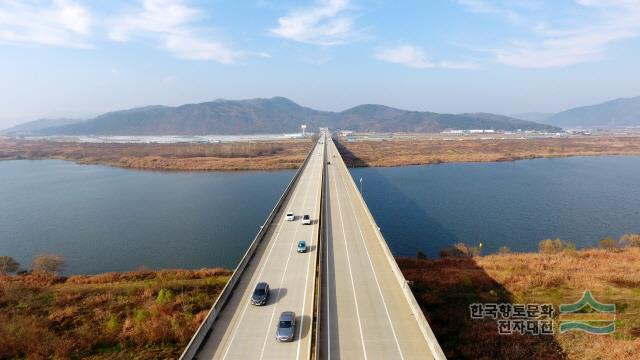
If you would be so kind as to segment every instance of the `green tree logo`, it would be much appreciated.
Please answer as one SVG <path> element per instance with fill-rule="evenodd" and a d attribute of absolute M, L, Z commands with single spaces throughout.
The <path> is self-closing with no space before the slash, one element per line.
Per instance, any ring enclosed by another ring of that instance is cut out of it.
<path fill-rule="evenodd" d="M 576 303 L 570 304 L 560 304 L 560 333 L 562 333 L 574 330 L 582 331 L 593 334 L 604 335 L 613 333 L 615 330 L 615 304 L 605 304 L 601 303 L 594 298 L 589 290 L 585 290 L 582 297 Z"/>

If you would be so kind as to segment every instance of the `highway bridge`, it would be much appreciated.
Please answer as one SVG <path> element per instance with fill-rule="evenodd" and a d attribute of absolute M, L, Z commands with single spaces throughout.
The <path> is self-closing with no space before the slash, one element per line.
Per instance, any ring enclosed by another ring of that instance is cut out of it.
<path fill-rule="evenodd" d="M 443 359 L 444 355 L 396 263 L 386 243 L 326 129 L 322 129 L 320 137 L 269 216 L 206 318 L 183 353 L 181 359 Z M 284 311 L 296 312 L 296 329 L 294 342 L 278 342 L 275 333 L 279 315 Z M 256 307 L 249 302 L 257 282 L 267 282 L 272 289 L 267 305 Z M 299 240 L 305 240 L 310 250 L 306 253 L 297 253 L 296 246 Z M 306 213 L 312 218 L 311 225 L 302 225 L 300 219 Z M 294 212 L 296 220 L 286 221 L 286 212 Z"/>

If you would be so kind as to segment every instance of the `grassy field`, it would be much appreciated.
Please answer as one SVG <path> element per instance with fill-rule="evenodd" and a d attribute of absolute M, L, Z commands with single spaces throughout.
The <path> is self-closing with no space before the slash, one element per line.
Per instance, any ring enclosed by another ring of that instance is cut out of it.
<path fill-rule="evenodd" d="M 615 137 L 595 136 L 593 137 L 556 138 L 516 139 L 498 139 L 484 140 L 477 138 L 463 138 L 452 140 L 419 138 L 402 140 L 366 141 L 347 142 L 341 139 L 336 144 L 349 167 L 376 167 L 433 164 L 452 162 L 484 162 L 507 161 L 523 159 L 575 156 L 628 155 L 640 155 L 640 137 Z"/>
<path fill-rule="evenodd" d="M 0 160 L 33 159 L 58 159 L 69 160 L 84 164 L 102 164 L 127 168 L 163 170 L 250 170 L 294 169 L 300 166 L 313 145 L 313 141 L 308 139 L 273 141 L 239 142 L 210 144 L 127 144 L 105 143 L 82 143 L 22 140 L 5 138 L 0 140 Z"/>
<path fill-rule="evenodd" d="M 463 257 L 447 250 L 440 259 L 427 259 L 423 257 L 397 259 L 400 266 L 448 358 L 453 359 L 636 359 L 640 357 L 640 247 L 578 250 L 565 246 L 561 248 L 541 248 L 541 253 L 508 253 L 483 256 L 473 256 L 477 249 L 469 248 Z M 14 276 L 0 276 L 0 358 L 58 359 L 174 359 L 178 357 L 229 278 L 230 271 L 218 269 L 203 269 L 198 271 L 181 270 L 140 271 L 83 276 L 59 277 L 41 274 Z M 575 303 L 588 288 L 599 302 L 616 304 L 616 333 L 607 336 L 572 332 L 550 336 L 516 335 L 498 335 L 496 320 L 474 320 L 470 318 L 469 305 L 478 302 L 540 303 L 565 304 Z"/>
<path fill-rule="evenodd" d="M 57 359 L 177 359 L 187 343 L 226 283 L 230 275 L 229 271 L 218 269 L 203 269 L 198 271 L 180 270 L 140 271 L 86 276 L 56 277 L 52 275 L 40 274 L 17 276 L 0 276 L 0 358 Z"/>
<path fill-rule="evenodd" d="M 453 359 L 640 359 L 640 247 L 608 250 L 600 249 L 577 250 L 569 249 L 550 254 L 536 253 L 519 253 L 469 257 L 465 256 L 445 257 L 434 260 L 419 258 L 407 258 L 397 259 L 407 280 L 413 281 L 413 291 L 448 357 Z M 498 335 L 496 320 L 474 320 L 470 318 L 469 305 L 473 303 L 554 303 L 557 312 L 559 304 L 570 304 L 576 302 L 585 290 L 590 290 L 597 301 L 616 304 L 616 332 L 612 335 L 594 335 L 573 331 L 551 336 L 533 335 Z"/>

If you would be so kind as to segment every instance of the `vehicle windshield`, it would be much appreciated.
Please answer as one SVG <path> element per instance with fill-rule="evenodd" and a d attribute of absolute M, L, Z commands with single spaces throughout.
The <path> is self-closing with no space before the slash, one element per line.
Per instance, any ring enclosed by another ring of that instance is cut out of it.
<path fill-rule="evenodd" d="M 299 247 L 305 246 L 305 242 L 304 241 L 300 241 L 298 244 Z"/>
<path fill-rule="evenodd" d="M 292 324 L 291 321 L 280 321 L 279 326 L 281 328 L 291 328 Z"/>
<path fill-rule="evenodd" d="M 309 219 L 309 215 L 305 215 L 304 218 L 305 219 Z"/>
<path fill-rule="evenodd" d="M 265 290 L 261 288 L 260 289 L 256 289 L 254 292 L 254 295 L 261 296 L 265 294 Z"/>

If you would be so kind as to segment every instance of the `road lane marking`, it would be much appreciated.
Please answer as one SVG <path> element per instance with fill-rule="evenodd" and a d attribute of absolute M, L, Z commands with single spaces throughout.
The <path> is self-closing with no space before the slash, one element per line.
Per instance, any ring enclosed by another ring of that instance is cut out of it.
<path fill-rule="evenodd" d="M 346 235 L 342 213 L 341 206 L 340 197 L 337 191 L 336 193 L 336 197 L 338 204 L 339 216 L 341 224 L 343 238 L 346 250 L 347 260 L 354 299 L 354 303 L 356 307 L 356 314 L 357 316 L 361 342 L 363 350 L 364 358 L 368 359 L 363 335 L 362 325 L 355 288 L 349 250 L 346 240 Z M 333 180 L 337 190 L 337 182 L 335 179 L 335 171 L 332 171 Z"/>
<path fill-rule="evenodd" d="M 353 213 L 355 218 L 362 242 L 364 244 L 367 255 L 371 269 L 371 271 L 375 279 L 379 293 L 383 303 L 385 310 L 392 332 L 396 345 L 398 351 L 402 360 L 404 357 L 394 328 L 385 299 L 383 295 L 379 281 L 375 271 L 363 233 L 360 224 L 358 220 L 358 216 L 355 210 L 355 207 L 352 201 L 349 201 Z M 346 189 L 346 184 L 343 176 L 341 176 L 342 182 Z M 348 175 L 349 174 L 345 164 L 344 168 Z M 348 179 L 352 180 L 351 178 Z M 350 197 L 349 195 L 346 196 Z"/>
<path fill-rule="evenodd" d="M 329 209 L 329 198 L 330 194 L 329 190 L 329 181 L 327 180 L 325 184 L 325 189 L 327 193 L 326 197 L 325 208 L 325 215 L 329 215 L 329 220 L 325 219 L 325 233 L 327 236 L 325 240 L 327 246 L 326 253 L 326 267 L 327 277 L 325 281 L 327 285 L 327 293 L 326 297 L 327 307 L 327 312 L 326 310 L 327 318 L 327 359 L 330 360 L 331 358 L 331 324 L 330 320 L 331 316 L 330 309 L 330 287 L 329 254 L 329 227 L 328 225 L 330 220 Z M 327 176 L 329 170 L 327 166 Z M 326 136 L 325 138 L 325 145 L 326 143 Z"/>
<path fill-rule="evenodd" d="M 298 231 L 302 225 L 297 226 L 294 232 L 294 241 L 291 242 L 291 245 L 283 273 L 281 279 L 280 285 L 278 291 L 278 297 L 283 287 L 285 278 L 287 274 L 287 269 L 294 249 L 295 241 Z M 269 336 L 269 328 L 271 328 L 276 311 L 278 307 L 277 301 L 272 312 L 271 318 L 269 322 L 267 332 L 265 336 L 261 350 L 260 359 L 264 358 L 264 353 L 266 346 L 267 340 Z M 304 194 L 304 199 L 302 208 L 306 210 L 309 192 L 312 182 L 310 179 Z M 312 170 L 309 174 L 313 175 Z M 310 177 L 313 179 L 313 176 Z"/>
<path fill-rule="evenodd" d="M 284 227 L 285 223 L 281 216 L 278 220 L 277 230 L 274 237 L 273 236 L 271 246 L 258 275 L 258 282 L 261 279 L 265 269 L 271 258 L 271 254 L 276 244 L 278 239 L 281 232 Z M 240 326 L 241 325 L 250 302 L 246 302 L 243 310 L 239 320 L 235 325 L 232 335 L 225 352 L 223 356 L 223 360 L 226 359 L 231 348 L 236 335 Z M 306 174 L 302 173 L 299 180 L 301 182 L 296 185 L 293 196 L 286 204 L 288 206 L 295 203 L 295 201 L 298 197 L 298 195 L 303 191 L 298 191 L 298 185 L 302 186 L 302 176 Z M 243 293 L 242 295 L 243 297 L 247 294 Z M 251 282 L 249 288 L 251 290 Z M 251 281 L 252 279 L 248 280 Z"/>
<path fill-rule="evenodd" d="M 307 275 L 305 281 L 304 293 L 301 314 L 301 323 L 299 329 L 297 352 L 296 358 L 300 358 L 300 348 L 302 341 L 302 330 L 304 323 L 304 310 L 306 303 L 307 290 L 308 286 L 309 274 L 309 268 L 311 263 L 312 257 L 308 255 L 307 264 Z M 322 190 L 322 182 L 321 182 L 316 196 L 314 208 L 314 215 L 318 215 L 318 220 L 320 219 L 319 212 L 317 209 L 319 202 L 318 200 Z M 310 245 L 312 245 L 315 238 L 313 234 L 316 227 L 314 224 L 311 238 Z M 311 330 L 309 333 L 309 350 L 311 347 L 310 341 L 311 339 Z M 321 168 L 321 176 L 324 164 L 324 156 Z M 316 251 L 318 251 L 318 245 L 316 245 Z M 311 319 L 313 315 L 311 312 Z M 322 175 L 321 178 L 322 181 Z"/>

